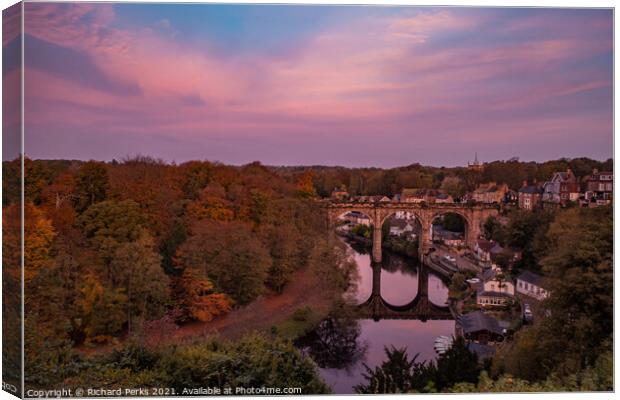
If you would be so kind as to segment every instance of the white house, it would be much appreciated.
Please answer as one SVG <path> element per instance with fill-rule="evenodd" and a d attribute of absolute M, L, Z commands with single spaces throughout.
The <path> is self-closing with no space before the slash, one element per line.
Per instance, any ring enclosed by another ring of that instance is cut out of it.
<path fill-rule="evenodd" d="M 390 226 L 390 235 L 396 236 L 400 236 L 407 233 L 413 232 L 414 228 L 413 227 L 410 223 L 405 220 L 401 219 L 395 219 L 391 221 Z"/>
<path fill-rule="evenodd" d="M 485 262 L 491 261 L 491 255 L 490 250 L 494 247 L 495 243 L 491 241 L 488 241 L 484 239 L 478 239 L 475 244 L 474 253 L 478 260 Z"/>
<path fill-rule="evenodd" d="M 409 211 L 396 211 L 394 215 L 394 218 L 398 219 L 402 219 L 409 220 L 415 219 L 415 214 Z"/>
<path fill-rule="evenodd" d="M 339 218 L 339 219 L 347 222 L 354 225 L 361 225 L 370 226 L 371 224 L 370 218 L 364 214 L 360 213 L 356 211 L 352 211 L 350 212 L 345 214 Z"/>
<path fill-rule="evenodd" d="M 549 296 L 549 291 L 542 287 L 542 282 L 543 278 L 536 274 L 529 271 L 524 271 L 516 278 L 516 290 L 517 292 L 534 298 L 538 300 L 543 300 Z"/>
<path fill-rule="evenodd" d="M 477 291 L 477 304 L 483 307 L 490 307 L 503 305 L 510 299 L 514 298 L 515 292 L 515 287 L 511 279 L 502 276 L 500 270 L 494 269 L 491 268 L 483 272 L 480 277 L 481 281 L 478 286 Z"/>

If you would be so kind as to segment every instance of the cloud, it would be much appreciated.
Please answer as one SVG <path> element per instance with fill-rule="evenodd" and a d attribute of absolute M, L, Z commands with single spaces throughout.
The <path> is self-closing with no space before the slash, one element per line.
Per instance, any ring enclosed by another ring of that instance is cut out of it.
<path fill-rule="evenodd" d="M 345 150 L 353 138 L 370 144 L 388 137 L 394 143 L 416 137 L 417 147 L 431 149 L 438 144 L 449 145 L 458 136 L 471 141 L 488 140 L 501 132 L 502 143 L 521 142 L 526 136 L 534 140 L 542 134 L 557 136 L 562 129 L 573 137 L 577 128 L 594 126 L 599 135 L 611 135 L 610 124 L 600 121 L 601 110 L 611 116 L 611 100 L 599 92 L 611 89 L 611 14 L 532 14 L 498 23 L 501 16 L 485 10 L 464 12 L 454 8 L 430 9 L 403 9 L 403 13 L 341 20 L 316 30 L 314 34 L 285 53 L 253 53 L 249 56 L 229 52 L 213 52 L 207 36 L 200 45 L 180 40 L 172 23 L 167 18 L 149 26 L 119 27 L 113 5 L 88 3 L 71 4 L 27 3 L 27 102 L 33 133 L 48 126 L 103 135 L 159 136 L 189 140 L 284 140 L 304 146 L 314 148 L 308 141 L 330 140 Z M 580 35 L 566 33 L 576 21 L 581 21 Z"/>

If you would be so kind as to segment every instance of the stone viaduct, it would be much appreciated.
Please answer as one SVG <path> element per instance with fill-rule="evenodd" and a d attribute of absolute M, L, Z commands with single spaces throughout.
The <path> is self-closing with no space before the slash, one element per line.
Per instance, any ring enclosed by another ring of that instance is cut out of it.
<path fill-rule="evenodd" d="M 382 258 L 382 231 L 381 227 L 386 220 L 397 212 L 401 211 L 408 212 L 414 215 L 418 225 L 419 255 L 422 259 L 432 247 L 431 231 L 433 222 L 437 217 L 450 213 L 458 214 L 465 220 L 465 241 L 468 248 L 473 249 L 482 231 L 482 226 L 489 217 L 499 215 L 498 207 L 493 205 L 449 203 L 436 203 L 432 204 L 399 202 L 376 202 L 372 203 L 352 202 L 330 202 L 326 202 L 328 228 L 332 231 L 340 216 L 353 211 L 364 214 L 369 218 L 373 227 L 373 239 L 372 258 L 374 262 L 381 262 Z"/>

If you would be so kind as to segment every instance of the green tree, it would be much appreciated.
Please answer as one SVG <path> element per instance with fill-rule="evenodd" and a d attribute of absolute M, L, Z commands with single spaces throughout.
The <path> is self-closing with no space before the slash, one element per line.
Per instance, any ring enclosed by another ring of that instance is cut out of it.
<path fill-rule="evenodd" d="M 133 200 L 118 201 L 112 200 L 108 200 L 96 204 L 88 208 L 78 219 L 78 223 L 93 248 L 98 251 L 100 257 L 106 270 L 106 279 L 111 280 L 111 272 L 109 266 L 119 245 L 126 243 L 132 242 L 138 239 L 146 223 L 145 219 L 142 215 L 138 206 Z"/>
<path fill-rule="evenodd" d="M 507 236 L 506 228 L 500 223 L 496 217 L 492 216 L 487 219 L 483 225 L 483 229 L 484 235 L 487 240 L 492 240 L 497 242 L 501 245 L 505 245 Z"/>
<path fill-rule="evenodd" d="M 494 360 L 494 370 L 507 372 L 517 377 L 531 381 L 540 381 L 552 375 L 567 376 L 593 364 L 597 358 L 605 349 L 603 343 L 610 338 L 613 331 L 613 223 L 611 207 L 601 207 L 593 209 L 569 209 L 560 211 L 549 228 L 546 237 L 548 244 L 547 255 L 540 261 L 546 277 L 542 285 L 552 293 L 542 304 L 548 315 L 532 326 L 517 333 L 515 342 L 499 353 Z"/>
<path fill-rule="evenodd" d="M 436 387 L 438 391 L 443 391 L 458 382 L 467 382 L 476 383 L 481 370 L 481 366 L 478 361 L 476 354 L 470 351 L 467 346 L 467 342 L 459 335 L 454 341 L 450 349 L 449 349 L 436 360 L 436 374 L 434 380 Z"/>
<path fill-rule="evenodd" d="M 232 388 L 234 394 L 237 388 L 262 387 L 300 387 L 303 394 L 323 394 L 329 392 L 329 388 L 322 381 L 312 360 L 305 356 L 289 342 L 257 334 L 252 334 L 234 342 L 212 339 L 195 344 L 160 347 L 154 350 L 132 343 L 83 365 L 75 374 L 64 382 L 65 386 L 73 389 L 90 385 L 98 387 L 165 387 L 174 388 L 178 396 L 192 395 L 184 390 L 198 389 L 207 387 Z"/>
<path fill-rule="evenodd" d="M 133 327 L 134 319 L 138 316 L 142 321 L 156 319 L 163 315 L 165 302 L 169 299 L 169 280 L 161 266 L 161 258 L 155 249 L 154 241 L 144 229 L 135 241 L 120 244 L 114 254 L 111 264 L 111 271 L 115 287 L 121 288 L 127 297 L 126 312 L 127 329 L 131 335 Z"/>
<path fill-rule="evenodd" d="M 441 392 L 461 382 L 477 383 L 481 369 L 476 355 L 469 350 L 463 337 L 456 338 L 451 347 L 434 362 L 416 362 L 418 355 L 409 360 L 405 348 L 397 349 L 393 347 L 389 349 L 385 348 L 387 360 L 373 370 L 365 365 L 366 372 L 364 376 L 368 383 L 354 387 L 358 393 L 395 393 L 418 392 Z"/>
<path fill-rule="evenodd" d="M 398 349 L 393 347 L 389 350 L 386 346 L 384 350 L 387 359 L 378 366 L 372 369 L 365 364 L 365 373 L 362 374 L 368 383 L 358 385 L 354 388 L 357 393 L 366 394 L 393 393 L 406 393 L 418 389 L 411 386 L 414 374 L 419 374 L 428 375 L 427 369 L 425 363 L 417 361 L 418 353 L 410 360 L 407 354 L 406 348 L 402 348 Z"/>

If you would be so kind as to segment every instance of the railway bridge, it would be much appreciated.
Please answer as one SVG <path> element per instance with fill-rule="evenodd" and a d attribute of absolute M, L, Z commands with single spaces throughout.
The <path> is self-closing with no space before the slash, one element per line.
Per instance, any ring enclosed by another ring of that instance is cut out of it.
<path fill-rule="evenodd" d="M 330 231 L 334 229 L 337 222 L 340 217 L 350 212 L 358 212 L 367 216 L 370 220 L 373 227 L 373 235 L 372 258 L 373 262 L 381 262 L 382 258 L 382 226 L 385 221 L 397 212 L 408 212 L 414 215 L 419 226 L 418 239 L 419 246 L 418 251 L 419 257 L 423 258 L 432 247 L 432 238 L 431 234 L 433 221 L 438 217 L 451 213 L 461 216 L 465 222 L 465 243 L 472 251 L 482 231 L 482 226 L 488 218 L 499 214 L 498 207 L 494 205 L 478 204 L 444 203 L 435 203 L 431 204 L 387 201 L 383 202 L 359 202 L 337 201 L 326 201 L 325 206 L 327 210 L 327 221 Z"/>

